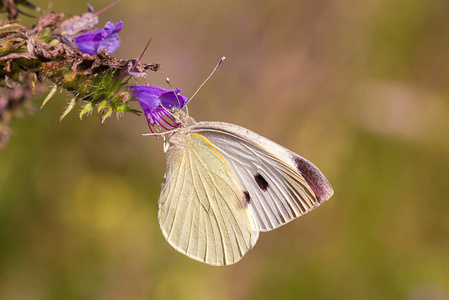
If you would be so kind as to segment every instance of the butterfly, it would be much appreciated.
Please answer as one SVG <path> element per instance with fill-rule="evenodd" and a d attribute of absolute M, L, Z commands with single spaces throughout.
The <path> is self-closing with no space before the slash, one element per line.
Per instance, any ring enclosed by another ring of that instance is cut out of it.
<path fill-rule="evenodd" d="M 159 199 L 158 219 L 162 232 L 168 243 L 180 252 L 198 261 L 217 266 L 229 265 L 238 262 L 257 242 L 259 233 L 275 229 L 314 209 L 329 199 L 333 194 L 333 190 L 327 179 L 315 165 L 303 157 L 260 135 L 237 125 L 222 122 L 196 121 L 181 109 L 189 100 L 180 94 L 180 90 L 167 90 L 152 86 L 135 86 L 132 91 L 144 110 L 150 127 L 157 124 L 165 129 L 175 129 L 165 132 L 169 137 L 163 142 L 167 158 L 167 165 Z"/>

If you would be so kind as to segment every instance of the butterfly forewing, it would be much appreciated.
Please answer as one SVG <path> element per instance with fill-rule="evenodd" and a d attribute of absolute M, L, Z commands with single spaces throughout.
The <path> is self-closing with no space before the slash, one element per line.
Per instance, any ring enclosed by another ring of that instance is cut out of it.
<path fill-rule="evenodd" d="M 179 130 L 170 139 L 170 146 L 167 153 L 167 170 L 159 201 L 159 223 L 165 237 L 172 246 L 179 251 L 197 260 L 213 265 L 225 265 L 234 263 L 240 260 L 251 247 L 251 222 L 245 199 L 245 195 L 234 173 L 220 154 L 209 142 L 205 137 L 199 134 L 190 134 L 183 130 Z"/>
<path fill-rule="evenodd" d="M 247 196 L 248 205 L 253 223 L 257 230 L 266 231 L 274 229 L 308 212 L 330 198 L 333 193 L 332 188 L 322 173 L 310 162 L 300 156 L 281 146 L 259 135 L 244 128 L 231 124 L 219 122 L 200 122 L 190 128 L 191 132 L 198 132 L 205 136 L 223 157 L 229 165 Z"/>

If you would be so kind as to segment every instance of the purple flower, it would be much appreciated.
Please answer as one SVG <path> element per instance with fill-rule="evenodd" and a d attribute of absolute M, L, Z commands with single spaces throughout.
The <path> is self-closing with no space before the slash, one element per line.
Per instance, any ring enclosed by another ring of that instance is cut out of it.
<path fill-rule="evenodd" d="M 74 37 L 74 38 L 79 50 L 83 53 L 93 55 L 101 50 L 106 49 L 110 55 L 120 46 L 120 41 L 118 35 L 121 30 L 123 26 L 123 22 L 119 21 L 115 26 L 113 22 L 107 22 L 103 29 L 97 30 L 88 31 L 84 33 L 78 35 Z"/>
<path fill-rule="evenodd" d="M 180 94 L 181 90 L 179 89 L 169 90 L 150 85 L 143 85 L 139 86 L 129 86 L 131 93 L 138 101 L 143 110 L 149 126 L 157 124 L 169 131 L 169 127 L 175 128 L 179 126 L 171 113 L 174 109 L 182 109 L 189 100 L 187 97 Z M 174 124 L 170 123 L 174 121 Z"/>

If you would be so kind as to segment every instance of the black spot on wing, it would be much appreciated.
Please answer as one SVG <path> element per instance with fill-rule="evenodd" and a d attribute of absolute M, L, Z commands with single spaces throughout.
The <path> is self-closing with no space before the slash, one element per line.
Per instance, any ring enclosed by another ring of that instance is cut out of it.
<path fill-rule="evenodd" d="M 246 205 L 248 205 L 250 203 L 251 199 L 250 195 L 248 191 L 244 191 L 245 201 Z"/>
<path fill-rule="evenodd" d="M 321 203 L 329 199 L 333 194 L 333 190 L 331 186 L 325 177 L 321 172 L 314 164 L 307 160 L 297 155 L 292 156 L 296 166 L 296 167 L 299 172 L 304 178 L 314 193 L 319 203 Z"/>
<path fill-rule="evenodd" d="M 258 173 L 257 172 L 254 176 L 254 178 L 256 182 L 262 191 L 266 192 L 269 185 L 268 183 L 262 175 Z"/>

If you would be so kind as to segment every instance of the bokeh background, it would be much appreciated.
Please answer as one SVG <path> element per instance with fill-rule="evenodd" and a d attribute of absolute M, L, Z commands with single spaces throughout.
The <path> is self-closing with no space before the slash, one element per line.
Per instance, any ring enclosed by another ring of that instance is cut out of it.
<path fill-rule="evenodd" d="M 295 151 L 317 164 L 334 187 L 335 195 L 322 207 L 275 231 L 261 234 L 257 245 L 236 265 L 218 268 L 196 262 L 176 252 L 163 238 L 157 222 L 157 201 L 166 164 L 160 140 L 140 135 L 149 131 L 144 118 L 129 114 L 120 119 L 111 118 L 101 125 L 97 116 L 89 116 L 80 121 L 73 112 L 60 123 L 58 119 L 70 97 L 64 93 L 51 100 L 42 111 L 37 109 L 45 95 L 34 101 L 36 113 L 12 121 L 14 133 L 6 147 L 0 151 L 0 299 L 412 299 L 449 299 L 449 15 L 449 1 L 371 0 L 262 1 L 216 0 L 142 0 L 122 2 L 100 16 L 100 27 L 106 22 L 123 20 L 122 45 L 115 55 L 124 58 L 139 57 L 149 37 L 154 39 L 142 61 L 160 63 L 164 73 L 150 73 L 146 82 L 163 86 L 165 76 L 190 97 L 222 55 L 228 58 L 189 106 L 190 114 L 198 120 L 226 121 L 247 127 Z M 86 11 L 86 2 L 53 0 L 52 10 L 77 15 Z M 89 2 L 98 10 L 109 3 L 97 0 Z M 33 1 L 46 10 L 49 1 Z M 24 17 L 30 25 L 34 20 Z"/>

